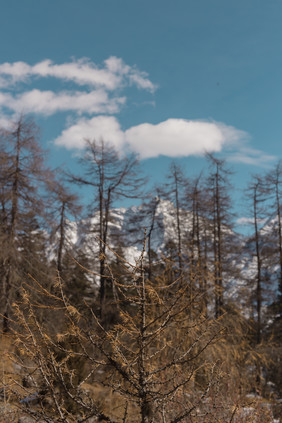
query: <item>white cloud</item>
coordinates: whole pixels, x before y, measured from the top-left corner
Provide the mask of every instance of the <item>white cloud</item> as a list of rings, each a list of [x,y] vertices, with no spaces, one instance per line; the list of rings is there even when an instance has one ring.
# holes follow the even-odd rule
[[[123,148],[125,139],[124,134],[120,127],[119,123],[115,117],[109,116],[98,116],[91,119],[81,119],[77,121],[77,123],[64,130],[60,136],[53,142],[58,145],[63,146],[69,149],[82,149],[85,145],[85,139],[92,140],[98,140],[102,139],[106,142],[111,143],[120,152]]]
[[[156,89],[156,85],[154,84],[146,77],[148,75],[144,72],[140,72],[135,70],[133,72],[131,71],[128,76],[130,81],[132,85],[136,85],[138,87],[137,88],[146,90],[153,93]]]
[[[151,82],[145,72],[141,72],[137,67],[125,64],[122,59],[113,56],[104,61],[103,66],[98,66],[87,58],[61,64],[56,64],[49,60],[42,61],[32,66],[24,62],[4,63],[0,65],[0,100],[0,112],[9,112],[43,114],[48,116],[58,112],[75,112],[79,114],[90,114],[94,115],[118,113],[121,107],[126,101],[126,97],[120,95],[120,91],[126,87],[133,85],[140,89],[152,92],[156,89],[156,85]],[[87,88],[69,91],[44,91],[37,89],[33,89],[18,93],[16,83],[33,84],[37,79],[51,77],[61,81],[70,81],[79,86],[86,86]],[[10,90],[3,91],[3,87]]]
[[[102,87],[108,90],[116,89],[120,83],[120,75],[109,71],[108,69],[99,69],[93,63],[84,60],[58,65],[54,64],[51,60],[46,60],[39,63],[32,67],[31,72],[34,75],[42,77],[53,77],[59,79],[72,81],[79,85],[88,85],[98,87]]]
[[[67,92],[61,92],[55,93],[52,91],[42,91],[36,89],[14,96],[9,93],[0,93],[0,107],[8,109],[14,112],[33,113],[47,115],[51,115],[58,112],[71,111],[79,113],[95,114],[104,113],[117,113],[120,109],[121,105],[125,103],[125,97],[115,97],[110,99],[107,93],[103,90],[99,90],[88,92],[81,91]]]
[[[75,124],[66,128],[55,142],[68,148],[82,148],[84,144],[83,138],[103,138],[107,141],[112,142],[121,152],[130,150],[138,154],[141,159],[156,157],[163,155],[173,157],[202,155],[205,151],[210,152],[220,152],[224,150],[227,155],[227,160],[264,167],[270,166],[276,157],[248,147],[247,141],[248,137],[246,133],[235,128],[218,122],[180,119],[169,119],[158,124],[144,123],[122,131],[116,118],[107,115],[118,113],[126,101],[126,97],[120,94],[123,89],[130,86],[153,93],[157,87],[149,78],[147,73],[139,70],[136,66],[129,66],[120,58],[112,56],[99,65],[86,58],[60,64],[56,64],[50,60],[44,60],[33,65],[22,62],[6,63],[0,64],[0,122],[0,126],[5,127],[8,123],[8,117],[16,113],[31,113],[49,116],[59,112],[69,112],[69,117],[74,119],[73,112],[76,116],[88,115],[90,119],[82,118],[77,119]],[[32,89],[19,93],[17,83],[33,84],[37,79],[53,78],[62,82],[69,81],[76,84],[76,88],[70,91],[59,91]]]
[[[0,128],[6,130],[11,129],[11,128],[13,125],[13,121],[8,117],[4,115],[0,115]]]
[[[5,63],[0,65],[0,67],[1,87],[4,87],[9,85],[12,83],[14,83],[26,80],[30,72],[30,66],[24,62],[15,62],[13,63]]]
[[[71,81],[79,85],[86,85],[97,88],[102,88],[106,90],[115,90],[127,85],[133,84],[140,88],[147,90],[151,92],[155,91],[156,87],[149,79],[147,73],[140,71],[137,67],[126,65],[122,59],[113,56],[104,61],[104,65],[99,67],[93,62],[86,58],[72,61],[67,63],[57,64],[48,59],[40,62],[32,66],[24,62],[5,63],[0,65],[0,82],[2,87],[24,81],[27,82],[30,78],[35,77],[45,78],[52,77],[66,81]]]
[[[173,157],[202,155],[205,151],[212,152],[219,152],[227,144],[236,142],[243,137],[244,133],[231,126],[227,126],[221,123],[200,121],[190,121],[182,119],[169,119],[156,125],[146,123],[128,129],[125,133],[126,140],[130,148],[134,151],[139,154],[140,158],[156,157],[162,155]]]
[[[260,150],[247,147],[243,145],[235,152],[229,155],[228,155],[227,159],[231,162],[241,163],[249,165],[251,165],[268,168],[272,166],[273,162],[277,160],[277,157],[273,155],[269,155]]]
[[[122,132],[119,123],[115,117],[103,116],[99,116],[89,120],[85,119],[80,119],[76,124],[71,126],[62,132],[61,136],[56,139],[54,143],[70,148],[83,148],[85,137],[92,140],[102,138],[106,141],[112,143],[120,152],[129,149],[137,154],[142,159],[156,157],[160,155],[165,155],[171,157],[202,155],[205,151],[212,152],[219,152],[228,144],[240,139],[244,133],[232,127],[215,122],[193,121],[188,121],[181,119],[170,119],[155,125],[147,123],[132,127]]]

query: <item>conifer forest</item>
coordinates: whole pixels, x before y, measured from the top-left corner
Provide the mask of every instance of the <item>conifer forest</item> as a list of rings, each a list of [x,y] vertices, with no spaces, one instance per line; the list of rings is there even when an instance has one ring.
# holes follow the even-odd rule
[[[113,147],[102,140],[88,139],[82,152],[77,158],[77,170],[49,168],[46,152],[41,148],[38,126],[29,116],[20,116],[10,128],[0,130],[0,279],[1,283],[0,314],[2,367],[0,373],[0,423],[59,422],[69,423],[96,422],[125,423],[280,423],[282,413],[282,216],[282,162],[251,178],[242,200],[246,208],[240,217],[247,216],[251,228],[247,236],[236,231],[232,198],[231,171],[227,162],[211,154],[206,154],[206,166],[198,177],[190,178],[176,162],[172,163],[160,186],[153,187],[142,175],[137,157],[133,155],[120,155]],[[133,205],[127,208],[119,206],[124,200]]]

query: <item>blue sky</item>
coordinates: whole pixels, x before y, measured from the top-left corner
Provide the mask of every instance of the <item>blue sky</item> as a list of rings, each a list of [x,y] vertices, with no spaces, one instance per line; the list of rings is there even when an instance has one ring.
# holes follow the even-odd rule
[[[5,126],[10,118],[19,113],[32,113],[42,130],[42,143],[50,149],[50,161],[54,166],[71,165],[73,156],[77,150],[83,148],[83,137],[103,137],[114,144],[119,150],[136,152],[140,156],[144,170],[159,182],[167,172],[170,160],[174,158],[187,168],[187,173],[194,174],[202,169],[204,161],[201,157],[205,149],[227,159],[235,173],[233,181],[237,188],[234,198],[239,209],[240,190],[244,188],[251,174],[263,172],[273,166],[281,156],[282,117],[282,75],[282,0],[174,0],[31,0],[0,0],[0,123]]]

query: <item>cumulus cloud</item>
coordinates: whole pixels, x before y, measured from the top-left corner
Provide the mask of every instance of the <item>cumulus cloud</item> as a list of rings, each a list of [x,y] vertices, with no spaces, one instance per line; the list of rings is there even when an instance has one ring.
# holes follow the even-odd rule
[[[122,59],[113,56],[104,61],[103,66],[100,67],[86,58],[72,61],[67,63],[57,64],[48,59],[40,62],[32,66],[24,62],[4,63],[0,65],[0,82],[2,87],[7,87],[18,82],[27,82],[30,78],[35,77],[46,78],[51,77],[66,81],[71,81],[79,85],[86,85],[97,88],[102,88],[106,90],[115,90],[123,86],[133,84],[139,88],[154,92],[157,86],[150,81],[147,73],[141,71],[135,66],[130,66],[124,63]]]
[[[216,122],[196,121],[192,121],[181,119],[169,119],[156,125],[146,123],[128,129],[125,133],[127,143],[132,150],[139,154],[140,158],[145,158],[156,157],[160,155],[165,155],[171,157],[175,157],[197,155],[202,155],[205,151],[212,152],[219,152],[227,144],[236,142],[246,134],[233,127]]]
[[[141,159],[152,158],[161,155],[172,157],[203,155],[206,152],[220,152],[225,146],[240,140],[246,134],[234,128],[217,122],[193,121],[189,121],[182,119],[170,119],[155,125],[147,123],[131,127],[123,132],[119,123],[115,117],[103,116],[98,116],[89,120],[83,119],[78,120],[77,123],[64,130],[60,137],[55,140],[56,144],[64,146],[68,148],[83,148],[85,138],[93,140],[102,138],[106,141],[112,143],[120,151],[130,150],[138,155]]]
[[[12,84],[18,82],[25,81],[27,78],[30,72],[30,67],[27,63],[23,62],[7,63],[8,62],[5,63],[0,65],[0,77],[1,87],[9,86],[12,82]]]
[[[11,128],[13,125],[13,121],[8,117],[4,115],[0,116],[0,128],[6,130],[11,129]]]
[[[129,66],[120,58],[112,56],[99,65],[86,58],[59,64],[47,59],[33,65],[23,62],[6,63],[0,64],[0,126],[6,127],[10,116],[19,113],[31,113],[49,116],[59,112],[68,112],[70,117],[75,123],[67,127],[55,141],[58,145],[62,145],[68,148],[83,148],[85,138],[96,139],[102,138],[106,141],[111,142],[120,152],[133,151],[142,159],[157,157],[161,155],[173,157],[202,155],[205,151],[210,152],[220,152],[224,150],[229,161],[267,167],[277,158],[263,152],[248,147],[246,133],[235,128],[218,122],[180,119],[171,119],[155,124],[145,123],[122,130],[117,119],[110,115],[118,113],[126,101],[126,97],[120,94],[127,87],[134,86],[139,89],[152,93],[158,88],[149,78],[147,73],[140,70],[135,66]],[[19,92],[18,88],[46,78],[53,78],[61,82],[71,82],[75,88],[70,91],[59,91],[32,89]],[[73,113],[77,116],[75,121]]]
[[[58,112],[71,111],[79,113],[95,114],[104,113],[116,113],[120,110],[120,106],[125,103],[125,97],[119,97],[109,98],[108,94],[103,90],[97,90],[89,92],[80,91],[68,92],[60,92],[56,93],[52,91],[42,91],[35,89],[14,96],[9,93],[0,93],[0,107],[16,112],[33,113],[47,115],[51,115]]]
[[[22,62],[6,63],[0,64],[0,98],[0,112],[9,113],[30,113],[41,114],[49,116],[58,112],[74,112],[80,114],[90,114],[94,115],[118,113],[121,107],[126,101],[126,97],[119,94],[121,90],[134,85],[137,88],[153,93],[157,86],[151,82],[146,73],[141,71],[135,66],[128,66],[122,59],[112,56],[103,62],[102,66],[98,66],[87,58],[61,64],[56,64],[50,60],[45,60],[33,65]],[[61,81],[70,81],[80,87],[69,91],[57,91],[33,89],[18,93],[18,83],[33,84],[37,79],[52,78]]]
[[[83,118],[79,120],[73,125],[65,129],[59,137],[54,141],[57,145],[65,147],[69,149],[82,149],[85,145],[85,140],[99,140],[103,139],[104,141],[113,145],[117,150],[121,151],[123,148],[125,140],[124,133],[121,129],[119,123],[115,117],[111,116],[98,116],[91,119],[87,119]]]

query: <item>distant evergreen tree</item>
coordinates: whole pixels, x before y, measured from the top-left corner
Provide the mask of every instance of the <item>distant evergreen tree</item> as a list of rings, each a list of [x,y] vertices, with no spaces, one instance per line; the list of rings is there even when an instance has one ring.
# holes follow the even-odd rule
[[[79,308],[85,308],[84,301],[86,301],[88,305],[93,305],[95,301],[94,288],[92,283],[91,285],[91,272],[89,271],[90,265],[90,260],[84,252],[78,249],[74,251],[64,254],[62,262],[62,269],[59,273],[63,288],[66,295],[73,305]]]
[[[50,264],[48,260],[47,253],[49,242],[46,231],[43,230],[40,226],[35,215],[31,211],[29,216],[28,216],[24,230],[18,233],[18,238],[17,243],[19,252],[17,270],[19,278],[23,280],[27,280],[27,275],[31,275],[35,279],[44,284],[45,287],[50,286],[54,272],[52,272]]]

